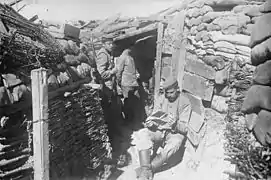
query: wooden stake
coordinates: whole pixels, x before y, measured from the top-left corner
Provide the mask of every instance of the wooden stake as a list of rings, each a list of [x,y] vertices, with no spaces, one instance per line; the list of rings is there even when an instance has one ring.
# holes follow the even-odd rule
[[[162,50],[163,44],[162,44],[164,28],[164,24],[163,23],[159,23],[158,26],[157,44],[156,54],[155,69],[155,80],[154,103],[155,105],[159,94],[159,90],[160,84],[161,75],[162,57]]]
[[[48,119],[48,96],[47,73],[47,69],[42,68],[35,70],[31,71],[32,89],[32,98],[33,120],[33,137],[34,159],[34,180],[49,180],[49,148],[48,125],[47,121]]]
[[[176,30],[174,40],[175,40],[174,47],[175,47],[174,51],[172,55],[172,65],[171,63],[172,71],[172,75],[176,77],[178,81],[180,90],[182,90],[183,78],[184,74],[185,58],[186,49],[185,48],[182,41],[183,39],[183,33],[185,14],[183,9],[176,17],[176,19],[174,19],[175,29]]]

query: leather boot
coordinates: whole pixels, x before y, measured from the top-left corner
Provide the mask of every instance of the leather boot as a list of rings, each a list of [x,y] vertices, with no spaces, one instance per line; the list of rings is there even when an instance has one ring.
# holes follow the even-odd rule
[[[160,169],[163,165],[165,161],[165,156],[160,153],[158,154],[157,154],[155,158],[152,160],[151,165],[152,172],[154,173],[160,170]]]
[[[142,180],[152,180],[153,178],[153,174],[151,168],[151,150],[149,149],[145,150],[143,150],[139,151],[139,157],[140,167],[135,170],[136,172],[137,179]]]

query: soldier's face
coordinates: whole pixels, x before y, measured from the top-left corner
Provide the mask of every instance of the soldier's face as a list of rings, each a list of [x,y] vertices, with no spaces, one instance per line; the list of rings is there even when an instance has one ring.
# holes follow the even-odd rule
[[[113,42],[112,41],[108,41],[104,43],[104,46],[107,51],[112,52],[113,48]]]
[[[171,88],[173,89],[169,89],[165,91],[165,97],[171,102],[175,101],[177,98],[178,92],[176,88]]]

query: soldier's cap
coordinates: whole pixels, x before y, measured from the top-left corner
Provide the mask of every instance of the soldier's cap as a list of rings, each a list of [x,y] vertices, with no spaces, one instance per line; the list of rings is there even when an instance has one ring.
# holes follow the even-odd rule
[[[113,38],[109,37],[102,37],[101,41],[103,42],[101,43],[112,42],[113,42]]]
[[[166,78],[165,82],[163,84],[163,88],[165,91],[173,88],[177,88],[178,86],[178,82],[176,78],[172,76],[168,76],[170,77]]]

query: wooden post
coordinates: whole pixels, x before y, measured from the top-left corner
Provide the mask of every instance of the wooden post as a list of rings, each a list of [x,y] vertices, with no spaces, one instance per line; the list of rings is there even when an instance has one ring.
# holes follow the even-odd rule
[[[47,73],[47,69],[42,68],[35,70],[31,71],[32,89],[32,99],[33,121],[33,137],[34,159],[34,180],[49,180],[49,147],[48,124],[47,122],[48,118],[48,96]]]
[[[180,90],[182,90],[183,79],[184,73],[185,60],[185,56],[186,50],[184,45],[183,44],[183,32],[185,16],[185,12],[183,9],[176,17],[174,20],[175,29],[174,46],[174,51],[172,55],[172,65],[171,63],[172,71],[172,75],[176,77],[178,81]]]
[[[159,94],[159,90],[161,75],[162,57],[162,50],[163,46],[162,41],[163,41],[164,25],[163,23],[159,23],[158,26],[157,44],[156,53],[155,70],[155,77],[154,100],[154,104],[156,104],[156,101]]]

